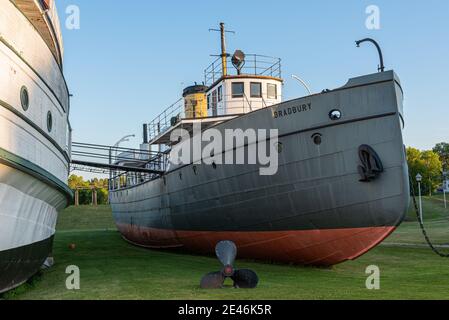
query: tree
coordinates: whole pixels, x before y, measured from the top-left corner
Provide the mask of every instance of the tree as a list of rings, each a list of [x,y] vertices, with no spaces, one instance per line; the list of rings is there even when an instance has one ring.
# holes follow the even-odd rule
[[[441,182],[442,172],[442,163],[438,154],[432,151],[423,151],[422,154],[422,158],[425,164],[427,170],[425,174],[423,175],[424,179],[425,179],[423,183],[427,183],[429,188],[428,192],[430,196],[432,196],[432,192],[436,190],[440,186]]]
[[[407,148],[407,157],[409,169],[412,181],[414,185],[414,189],[417,190],[418,187],[415,178],[419,172],[423,177],[422,187],[422,191],[425,195],[427,193],[431,195],[433,191],[437,189],[440,183],[442,170],[442,164],[440,158],[438,154],[432,151],[421,151],[417,149],[413,148]]]
[[[445,143],[443,142],[436,145],[433,150],[439,157],[442,163],[444,172],[449,170],[449,143]]]
[[[71,175],[68,180],[68,184],[70,189],[74,190],[79,189],[79,201],[80,205],[87,205],[91,204],[92,200],[92,188],[97,189],[97,200],[98,204],[108,204],[108,179],[99,179],[95,178],[88,181],[85,181],[83,177],[75,175]]]
[[[70,189],[74,190],[78,188],[82,188],[90,186],[89,185],[89,183],[85,181],[84,181],[83,177],[75,175],[71,175],[68,180],[68,184]]]

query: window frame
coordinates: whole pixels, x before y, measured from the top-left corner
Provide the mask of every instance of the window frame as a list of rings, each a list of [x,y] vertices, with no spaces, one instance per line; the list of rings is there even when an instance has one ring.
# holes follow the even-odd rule
[[[267,99],[277,99],[278,97],[278,88],[277,84],[271,83],[267,83]],[[275,94],[274,96],[273,96],[268,95],[270,94],[270,90],[269,89],[271,85],[272,87],[273,85]]]
[[[218,107],[218,89],[216,89],[212,92],[211,97],[212,95],[211,99],[211,103],[212,109],[217,109]]]
[[[217,93],[218,103],[223,101],[223,87],[221,84],[217,89]]]
[[[245,96],[245,82],[232,82],[231,85],[231,89],[232,97],[233,99],[244,98]],[[237,85],[241,85],[243,90],[241,94],[235,94],[234,91],[234,86]]]
[[[262,98],[263,94],[262,93],[262,82],[250,82],[250,97],[253,98]],[[253,95],[253,90],[252,92],[253,86],[254,85],[258,85],[259,89],[259,94],[257,95]]]

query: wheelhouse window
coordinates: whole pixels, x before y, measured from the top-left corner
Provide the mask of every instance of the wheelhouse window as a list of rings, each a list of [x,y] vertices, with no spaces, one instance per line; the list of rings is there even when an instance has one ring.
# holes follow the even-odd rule
[[[215,110],[217,108],[218,102],[218,90],[214,90],[212,94],[212,108]]]
[[[217,90],[219,91],[217,91],[218,93],[218,102],[221,102],[223,99],[223,89],[221,85]]]
[[[255,82],[251,82],[250,87],[250,93],[252,98],[261,98],[262,96],[262,84],[260,83]]]
[[[232,97],[235,98],[243,98],[244,96],[244,83],[242,82],[236,82],[232,83]]]
[[[267,84],[267,98],[270,99],[277,99],[277,85],[275,84]]]
[[[211,94],[208,94],[207,97],[207,109],[210,110],[211,106]]]

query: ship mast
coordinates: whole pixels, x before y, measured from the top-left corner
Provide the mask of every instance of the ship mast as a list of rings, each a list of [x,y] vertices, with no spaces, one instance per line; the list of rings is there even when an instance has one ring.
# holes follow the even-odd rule
[[[220,32],[221,36],[221,55],[220,55],[222,59],[222,76],[225,77],[227,76],[227,61],[228,55],[226,47],[226,33],[230,33],[235,34],[235,32],[233,31],[227,31],[225,28],[225,23],[221,22],[220,25],[220,29],[211,29],[208,31],[215,31]]]
[[[221,47],[222,67],[222,76],[225,77],[227,76],[227,62],[226,43],[226,34],[225,25],[222,21],[220,24],[221,42]]]

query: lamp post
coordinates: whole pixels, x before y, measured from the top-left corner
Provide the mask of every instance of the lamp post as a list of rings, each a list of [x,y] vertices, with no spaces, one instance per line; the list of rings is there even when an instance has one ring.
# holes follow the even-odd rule
[[[444,201],[445,209],[447,209],[446,193],[446,190],[447,189],[443,188]]]
[[[133,138],[136,136],[133,134],[131,135],[129,135],[125,136],[118,141],[114,146],[115,148],[119,147],[120,144],[124,142],[128,142],[129,140],[129,138]]]
[[[129,135],[125,136],[118,141],[113,147],[113,148],[115,151],[115,157],[117,158],[118,151],[117,149],[121,143],[128,142],[129,140],[129,138],[133,138],[136,136],[133,134],[131,135]],[[112,163],[113,162],[109,163],[112,164]],[[111,160],[112,162],[112,159]]]
[[[302,84],[305,88],[310,96],[311,95],[312,95],[311,89],[310,88],[304,80],[303,80],[299,77],[295,75],[292,75],[292,78],[296,80]]]
[[[421,187],[421,183],[423,178],[421,174],[418,173],[416,177],[416,181],[418,182],[419,198],[419,202],[420,218],[421,221],[419,222],[423,223],[423,211],[422,200]]]
[[[446,188],[449,184],[447,181],[447,178],[444,174],[443,176],[443,191],[444,203],[445,209],[447,209],[447,205],[446,192]]]
[[[379,44],[374,40],[370,38],[365,38],[367,39],[364,39],[357,41],[356,42],[357,47],[360,47],[360,43],[361,44],[365,42],[370,42],[376,46],[379,55],[380,63],[378,70],[380,72],[384,72],[385,70],[383,55]]]
[[[111,165],[113,162],[113,157],[112,150],[116,151],[114,157],[117,158],[118,152],[117,148],[118,148],[121,143],[130,141],[129,140],[129,138],[133,138],[136,136],[134,135],[127,135],[123,137],[118,141],[115,144],[109,151],[109,164]],[[112,185],[114,184],[113,179],[115,180],[115,172],[114,172],[111,170],[109,170],[109,179],[110,189],[114,189],[116,187]],[[120,186],[120,181],[119,183],[119,188]]]

